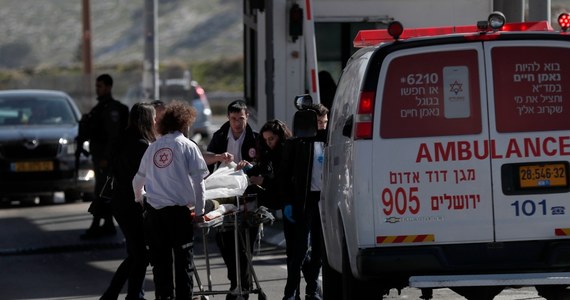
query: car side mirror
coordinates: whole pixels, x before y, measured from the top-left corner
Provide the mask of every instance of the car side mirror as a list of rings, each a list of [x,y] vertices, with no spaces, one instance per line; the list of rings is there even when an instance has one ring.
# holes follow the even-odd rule
[[[314,138],[317,134],[317,116],[315,112],[311,110],[303,110],[301,111],[297,111],[294,116],[293,125],[293,133],[295,137],[304,138]]]
[[[309,95],[300,95],[295,97],[295,107],[299,110],[294,114],[293,125],[293,136],[300,138],[312,138],[316,136],[318,127],[317,124],[317,115],[315,111],[308,109],[312,103],[312,97]]]

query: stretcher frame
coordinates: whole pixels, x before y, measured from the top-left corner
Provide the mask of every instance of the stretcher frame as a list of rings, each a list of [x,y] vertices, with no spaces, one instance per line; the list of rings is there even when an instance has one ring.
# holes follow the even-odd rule
[[[207,300],[209,295],[224,295],[233,294],[231,290],[213,290],[209,258],[209,252],[207,248],[207,236],[212,228],[219,230],[223,227],[231,227],[234,233],[234,250],[236,263],[237,291],[236,300],[245,300],[244,295],[249,294],[258,294],[258,300],[265,300],[266,296],[261,287],[252,262],[253,258],[252,254],[252,250],[250,246],[250,235],[249,230],[244,230],[244,239],[240,238],[239,232],[240,228],[245,229],[255,226],[259,227],[266,222],[260,222],[257,224],[248,224],[244,214],[248,214],[248,210],[240,211],[240,198],[244,198],[244,208],[246,204],[245,196],[235,196],[237,211],[223,215],[210,221],[201,222],[196,224],[197,228],[201,229],[203,240],[203,248],[205,257],[207,281],[208,285],[207,290],[203,286],[195,264],[192,262],[194,266],[193,272],[199,290],[193,293],[196,296],[200,296],[201,300]],[[254,282],[254,289],[242,290],[240,261],[239,256],[239,242],[244,247],[249,271]]]

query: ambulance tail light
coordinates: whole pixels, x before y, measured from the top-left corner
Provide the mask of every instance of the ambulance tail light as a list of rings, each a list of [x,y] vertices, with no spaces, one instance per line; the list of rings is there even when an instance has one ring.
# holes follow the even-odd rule
[[[375,92],[367,91],[362,91],[360,95],[359,103],[357,112],[355,120],[355,133],[354,138],[355,140],[368,139],[372,139],[373,123],[374,102],[375,98]]]
[[[570,14],[566,13],[563,13],[559,15],[558,19],[558,23],[561,28],[562,31],[565,32],[570,28]]]

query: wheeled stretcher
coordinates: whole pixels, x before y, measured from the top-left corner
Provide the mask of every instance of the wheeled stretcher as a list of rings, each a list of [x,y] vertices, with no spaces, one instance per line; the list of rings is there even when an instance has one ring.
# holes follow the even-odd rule
[[[250,246],[251,237],[249,230],[242,230],[245,229],[258,228],[258,230],[263,230],[263,224],[274,222],[274,216],[264,207],[257,207],[257,200],[255,195],[241,196],[231,197],[239,210],[230,212],[208,221],[196,223],[196,228],[201,230],[204,242],[204,250],[207,280],[207,288],[203,287],[200,277],[196,268],[194,268],[194,275],[198,289],[193,295],[200,296],[202,300],[208,299],[207,295],[213,295],[237,293],[236,299],[243,300],[245,294],[258,294],[260,300],[265,300],[266,296],[263,291],[260,285],[252,263],[252,250]],[[237,286],[236,291],[220,290],[213,290],[209,258],[209,253],[207,245],[207,236],[212,230],[225,231],[234,231],[236,264]],[[246,252],[248,267],[254,283],[254,288],[250,289],[242,290],[242,285],[240,273],[239,245],[241,244]]]

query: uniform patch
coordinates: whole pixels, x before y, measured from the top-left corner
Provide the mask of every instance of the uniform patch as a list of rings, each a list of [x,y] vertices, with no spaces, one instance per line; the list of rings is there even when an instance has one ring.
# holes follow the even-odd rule
[[[248,153],[249,157],[254,158],[256,157],[256,149],[254,148],[250,148],[248,151]]]
[[[171,164],[173,160],[173,151],[169,148],[162,148],[155,152],[153,159],[153,161],[156,167],[160,168],[164,168]]]

